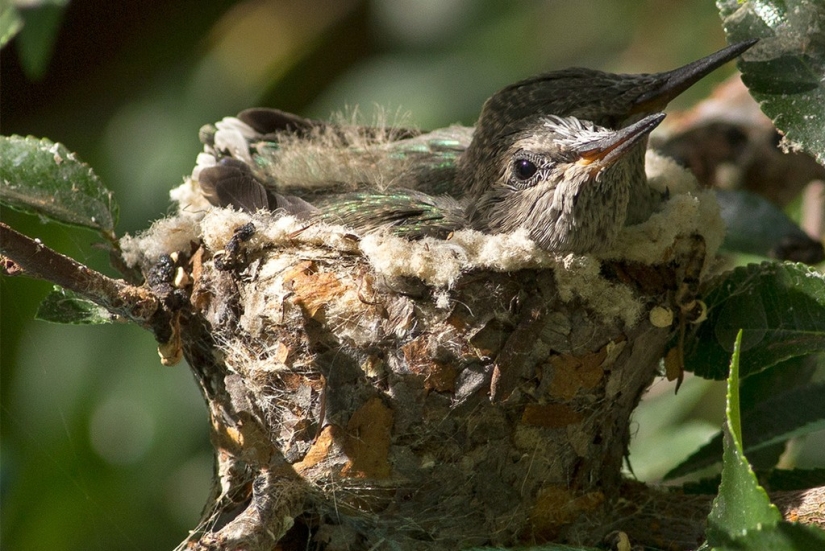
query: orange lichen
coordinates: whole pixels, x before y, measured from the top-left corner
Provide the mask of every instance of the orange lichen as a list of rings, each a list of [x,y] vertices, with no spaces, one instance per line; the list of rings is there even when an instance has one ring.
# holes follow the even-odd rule
[[[603,347],[600,351],[579,357],[568,355],[559,355],[551,357],[550,361],[553,371],[553,376],[550,386],[550,395],[563,400],[571,400],[581,389],[588,390],[594,388],[599,384],[604,374],[602,366],[607,356],[607,347]]]
[[[337,450],[336,442],[341,436],[342,430],[335,425],[327,425],[322,430],[305,455],[302,460],[293,464],[295,471],[302,475],[306,475],[310,469],[330,458],[330,454]]]
[[[529,404],[525,408],[522,414],[521,422],[526,425],[535,426],[545,428],[560,428],[572,424],[580,422],[583,418],[582,414],[563,404],[547,404],[543,405],[533,404]]]
[[[347,436],[345,441],[344,450],[350,461],[342,468],[342,475],[363,478],[371,478],[375,479],[388,478],[391,470],[388,458],[391,439],[391,430],[393,422],[393,411],[385,406],[380,398],[374,397],[354,412],[347,425]]]
[[[283,275],[285,284],[291,282],[293,293],[293,302],[302,307],[308,316],[314,318],[325,305],[340,297],[348,290],[348,286],[341,281],[333,272],[317,272],[315,264],[309,261],[304,261],[289,269]]]
[[[557,537],[560,528],[577,520],[579,516],[592,512],[604,503],[604,495],[598,491],[577,495],[570,490],[556,486],[550,486],[542,489],[539,493],[530,516],[530,519],[534,529],[533,537],[542,540],[551,540]]]

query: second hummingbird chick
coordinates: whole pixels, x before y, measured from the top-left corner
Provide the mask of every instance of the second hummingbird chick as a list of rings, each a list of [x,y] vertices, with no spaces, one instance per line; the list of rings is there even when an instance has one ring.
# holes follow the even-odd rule
[[[636,144],[643,140],[664,118],[665,114],[655,113],[621,129],[614,130],[572,117],[538,116],[523,125],[517,133],[498,135],[491,150],[495,152],[487,161],[487,170],[474,170],[468,174],[477,181],[466,182],[467,189],[476,190],[478,194],[468,198],[468,217],[473,227],[492,233],[502,233],[524,228],[542,249],[552,252],[584,254],[603,250],[611,245],[625,223],[632,186],[637,185],[634,179],[644,177],[644,158],[633,154]]]

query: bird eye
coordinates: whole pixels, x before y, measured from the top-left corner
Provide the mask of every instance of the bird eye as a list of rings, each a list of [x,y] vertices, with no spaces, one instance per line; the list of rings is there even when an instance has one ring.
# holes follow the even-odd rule
[[[514,173],[516,177],[520,180],[527,180],[531,178],[538,170],[535,164],[529,160],[525,159],[520,159],[515,161],[514,168]]]

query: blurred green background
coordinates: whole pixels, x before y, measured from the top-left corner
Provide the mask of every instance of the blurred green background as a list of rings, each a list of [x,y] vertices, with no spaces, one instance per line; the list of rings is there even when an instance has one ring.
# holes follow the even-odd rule
[[[254,105],[268,105],[321,119],[355,104],[368,114],[378,105],[409,113],[409,121],[425,129],[460,122],[472,125],[485,98],[504,85],[534,73],[578,65],[624,72],[649,72],[672,68],[723,47],[724,38],[712,0],[535,1],[457,0],[250,0],[244,1],[146,0],[139,2],[75,0],[63,8],[49,4],[24,11],[24,30],[1,54],[0,132],[59,140],[90,164],[114,192],[122,208],[118,235],[140,231],[169,210],[168,192],[194,167],[200,126]],[[37,306],[51,286],[22,278],[1,278],[0,283],[0,383],[0,534],[4,550],[173,549],[195,525],[207,495],[212,469],[206,410],[186,366],[161,367],[151,335],[131,326],[70,327],[33,321]],[[721,386],[690,379],[676,398],[671,383],[656,382],[655,397],[637,415],[641,437],[631,456],[636,476],[652,481],[719,429],[723,402]],[[113,275],[92,233],[51,224],[5,209],[1,218],[17,229],[97,269]],[[680,99],[683,105],[706,95],[712,85],[734,69],[727,67]]]

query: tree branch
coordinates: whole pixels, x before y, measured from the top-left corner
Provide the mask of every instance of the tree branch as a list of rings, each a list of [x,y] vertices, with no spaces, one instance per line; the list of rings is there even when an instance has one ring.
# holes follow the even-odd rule
[[[707,517],[710,512],[715,496],[706,494],[687,494],[633,481],[626,481],[622,488],[622,498],[613,513],[613,520],[610,524],[610,528],[625,532],[633,543],[659,548],[684,550],[693,549],[704,539]],[[825,486],[803,490],[770,492],[769,496],[787,521],[814,525],[825,529],[825,517],[822,512],[825,499]]]
[[[33,239],[14,230],[4,223],[0,223],[0,253],[9,260],[3,263],[3,271],[8,274],[19,271],[30,277],[51,282],[74,292],[103,307],[113,314],[123,317],[143,327],[151,329],[157,326],[158,321],[157,316],[163,310],[161,300],[147,289],[130,285],[120,280],[115,280],[45,246],[39,240]],[[12,262],[14,266],[9,266],[8,261]]]

